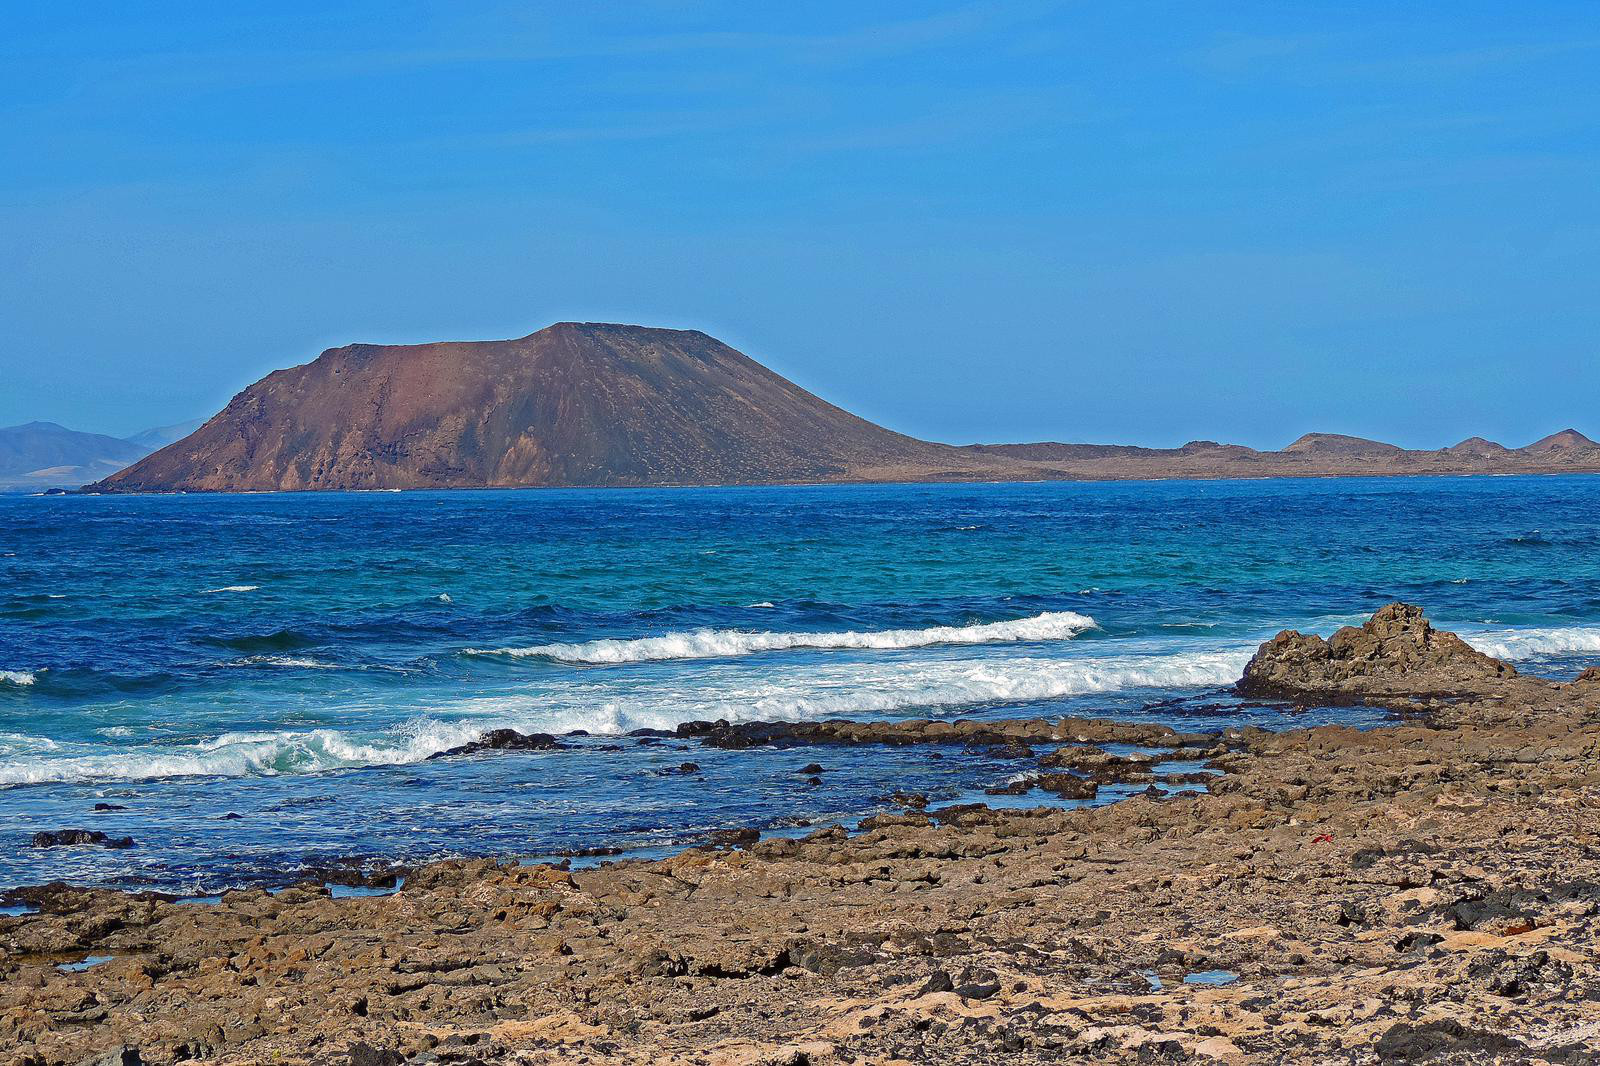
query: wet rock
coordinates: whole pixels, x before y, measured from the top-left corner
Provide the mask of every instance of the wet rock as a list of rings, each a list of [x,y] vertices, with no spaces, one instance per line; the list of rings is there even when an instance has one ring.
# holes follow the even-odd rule
[[[812,762],[799,769],[797,773],[805,775],[817,775],[826,771],[819,763]]]
[[[666,768],[657,771],[658,776],[686,776],[700,773],[700,766],[693,762],[683,762],[679,766]]]
[[[501,728],[485,732],[475,741],[428,756],[432,759],[469,755],[487,751],[542,751],[568,748],[550,734],[542,733],[524,734],[510,728]]]
[[[96,846],[111,849],[127,849],[135,846],[135,841],[130,837],[113,838],[103,832],[80,829],[68,829],[64,830],[38,832],[31,837],[31,846],[35,848],[45,848],[79,846]]]
[[[987,757],[999,760],[1023,760],[1033,758],[1034,754],[1032,748],[1025,744],[1017,743],[1004,743],[1002,744],[983,744],[969,745],[969,749],[980,752]]]
[[[125,806],[117,804],[105,802],[96,802],[92,808],[94,812],[116,812],[128,810]]]
[[[895,791],[884,798],[889,802],[907,808],[915,810],[925,810],[931,800],[926,794],[901,791]]]
[[[1034,783],[1038,788],[1052,792],[1066,799],[1092,799],[1098,794],[1097,782],[1068,773],[1047,773],[1034,779]]]
[[[752,827],[735,829],[715,831],[709,834],[709,839],[715,846],[747,848],[760,841],[760,832]]]

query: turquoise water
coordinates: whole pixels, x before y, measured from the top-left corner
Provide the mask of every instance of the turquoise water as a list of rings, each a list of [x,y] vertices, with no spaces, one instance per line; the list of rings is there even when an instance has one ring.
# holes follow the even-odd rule
[[[645,744],[621,734],[688,721],[1079,713],[1154,719],[1207,729],[1247,720],[1277,727],[1304,719],[1288,709],[1243,704],[1226,691],[1256,644],[1284,626],[1328,632],[1397,597],[1425,604],[1434,620],[1533,670],[1570,673],[1600,654],[1600,479],[1575,477],[1227,482],[45,498],[0,497],[0,826],[20,844],[35,830],[82,826],[137,838],[134,850],[3,848],[0,887],[57,878],[200,888],[285,876],[300,864],[348,856],[412,859],[449,854],[530,854],[594,846],[675,846],[715,828],[847,818],[871,809],[896,787],[957,795],[1017,772],[977,754],[871,750],[717,752],[672,740]],[[427,760],[496,726],[547,732],[587,731],[568,751]],[[831,766],[817,787],[794,773],[813,759]],[[1373,712],[1344,708],[1321,716],[1371,721]],[[697,775],[660,773],[689,759]]]

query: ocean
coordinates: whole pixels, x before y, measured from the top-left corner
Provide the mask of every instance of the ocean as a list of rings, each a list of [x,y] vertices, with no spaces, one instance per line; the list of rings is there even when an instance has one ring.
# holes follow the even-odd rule
[[[1229,688],[1257,644],[1284,627],[1327,633],[1396,598],[1423,604],[1435,623],[1528,670],[1566,677],[1600,660],[1600,478],[1538,477],[156,496],[0,497],[0,889],[55,880],[205,894],[240,885],[290,883],[309,869],[346,862],[406,863],[450,856],[536,857],[601,848],[653,855],[737,826],[792,833],[886,809],[897,789],[962,800],[1020,772],[982,752],[874,747],[728,751],[626,733],[706,720],[1086,715],[1164,722],[1189,730],[1385,720],[1371,707],[1293,708],[1240,701]],[[565,750],[429,759],[500,726],[572,736]],[[137,841],[128,849],[28,847],[32,832],[82,827]],[[823,763],[818,785],[799,769]]]

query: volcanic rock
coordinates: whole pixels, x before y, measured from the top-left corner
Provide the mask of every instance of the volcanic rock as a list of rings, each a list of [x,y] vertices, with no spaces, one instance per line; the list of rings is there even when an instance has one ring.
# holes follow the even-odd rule
[[[1262,645],[1247,665],[1237,689],[1244,695],[1260,696],[1357,698],[1405,693],[1445,694],[1479,690],[1517,677],[1514,667],[1477,651],[1455,634],[1434,630],[1419,607],[1397,602],[1381,608],[1363,626],[1341,628],[1329,640],[1287,629]]]
[[[567,747],[550,734],[542,733],[524,734],[510,728],[500,728],[485,732],[477,740],[430,755],[429,759],[435,759],[473,754],[485,751],[538,751],[562,749]]]
[[[133,847],[135,843],[131,837],[111,838],[105,832],[77,829],[38,832],[34,834],[31,840],[32,847],[45,848],[71,846],[97,846],[113,849],[125,849]]]

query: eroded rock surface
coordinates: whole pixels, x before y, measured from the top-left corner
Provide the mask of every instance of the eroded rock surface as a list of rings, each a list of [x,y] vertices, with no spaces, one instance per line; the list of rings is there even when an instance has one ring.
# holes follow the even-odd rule
[[[1250,695],[1358,698],[1389,695],[1438,695],[1483,694],[1519,677],[1512,666],[1477,651],[1455,634],[1434,629],[1417,606],[1397,602],[1382,608],[1360,627],[1344,627],[1328,639],[1291,630],[1281,633],[1262,646],[1246,667],[1239,689]]]

